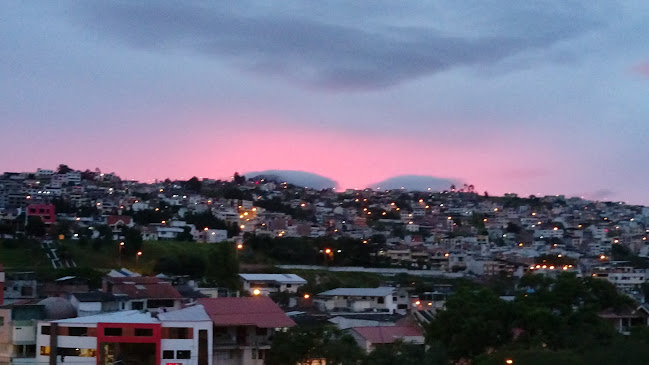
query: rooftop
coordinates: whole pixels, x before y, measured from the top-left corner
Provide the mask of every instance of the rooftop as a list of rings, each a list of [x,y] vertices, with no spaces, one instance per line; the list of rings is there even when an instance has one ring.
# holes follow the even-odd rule
[[[392,287],[380,287],[376,288],[338,288],[323,292],[318,294],[320,296],[356,296],[379,297],[384,297],[390,295],[394,293],[396,289]]]
[[[239,274],[240,277],[247,281],[269,281],[290,284],[306,284],[307,282],[306,280],[295,274]]]
[[[383,344],[392,343],[404,337],[410,337],[423,336],[423,332],[419,327],[413,326],[374,326],[372,327],[355,327],[351,329],[368,341],[374,344]]]
[[[247,325],[265,328],[292,327],[296,324],[282,311],[280,307],[269,298],[264,296],[257,297],[246,297],[236,298],[232,297],[214,298],[204,298],[198,299],[198,303],[204,306],[205,310],[213,322],[215,326],[242,326]]]

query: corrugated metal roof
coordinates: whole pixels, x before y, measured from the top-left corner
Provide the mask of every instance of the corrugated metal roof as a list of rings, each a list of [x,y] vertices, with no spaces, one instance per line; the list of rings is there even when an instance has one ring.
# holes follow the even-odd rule
[[[395,292],[395,288],[391,287],[380,287],[376,288],[338,288],[323,292],[318,294],[320,296],[359,296],[380,297],[384,297],[392,294]]]
[[[204,306],[200,305],[195,305],[187,308],[174,311],[159,313],[157,318],[163,321],[171,321],[190,322],[207,321],[211,321],[210,317],[205,310]]]
[[[247,281],[271,281],[280,283],[293,284],[306,284],[307,282],[306,280],[295,274],[239,274],[240,277]]]
[[[350,330],[357,332],[362,337],[371,343],[376,344],[381,344],[392,343],[400,339],[407,337],[417,337],[421,336],[423,341],[423,332],[419,327],[413,326],[374,326],[372,327],[355,327]]]
[[[62,320],[52,321],[54,323],[66,323],[71,324],[75,323],[84,324],[109,323],[160,323],[157,319],[151,317],[150,313],[136,310],[130,310],[128,311],[121,311],[82,317],[71,318]]]
[[[204,306],[207,313],[210,317],[215,326],[243,326],[247,325],[262,328],[270,328],[291,327],[296,324],[282,311],[280,307],[269,298],[264,296],[250,297],[234,298],[230,297],[218,298],[206,298],[198,299],[198,302]]]

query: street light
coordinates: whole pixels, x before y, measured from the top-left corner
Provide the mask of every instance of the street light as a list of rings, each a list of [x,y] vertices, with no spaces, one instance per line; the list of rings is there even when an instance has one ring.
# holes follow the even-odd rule
[[[142,254],[142,251],[137,251],[136,256],[136,267],[139,263],[139,258]]]
[[[123,242],[119,242],[118,250],[118,254],[119,266],[121,269],[122,265],[122,251],[125,244],[125,242],[121,241]]]
[[[308,294],[304,294],[303,298],[308,300],[310,297],[310,295]]]
[[[507,359],[506,358],[505,363],[509,365],[513,364],[513,360],[511,359]]]
[[[243,244],[239,243],[241,244],[237,244],[237,249],[239,250],[243,249]]]
[[[261,293],[260,289],[254,289],[253,291],[253,295],[257,296],[261,294]]]

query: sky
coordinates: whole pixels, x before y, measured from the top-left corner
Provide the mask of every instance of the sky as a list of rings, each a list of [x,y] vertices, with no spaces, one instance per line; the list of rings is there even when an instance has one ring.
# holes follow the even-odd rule
[[[609,1],[511,1],[507,0],[425,1],[169,1],[50,1],[0,1],[0,171],[28,171],[64,163],[75,169],[97,168],[131,179],[208,177],[227,178],[235,171],[294,170],[318,174],[336,180],[340,188],[363,188],[399,176],[472,184],[479,192],[579,196],[599,200],[619,200],[649,205],[649,37],[649,2],[629,0]]]

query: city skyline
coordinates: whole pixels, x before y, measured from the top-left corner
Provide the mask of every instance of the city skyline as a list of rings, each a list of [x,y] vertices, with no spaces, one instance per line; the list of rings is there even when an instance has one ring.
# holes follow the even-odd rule
[[[0,111],[3,115],[0,139],[6,156],[0,162],[1,171],[27,171],[66,164],[78,170],[100,168],[127,178],[142,180],[189,177],[227,178],[235,171],[242,173],[272,169],[307,171],[333,179],[343,188],[363,188],[394,176],[417,175],[475,185],[478,192],[579,196],[597,200],[620,200],[649,205],[649,197],[643,184],[649,176],[645,158],[649,153],[646,142],[649,87],[649,7],[641,2],[547,2],[523,3],[483,2],[407,4],[391,2],[307,4],[295,1],[276,4],[250,1],[229,4],[200,5],[153,2],[49,3],[0,3],[3,61],[0,65]]]

